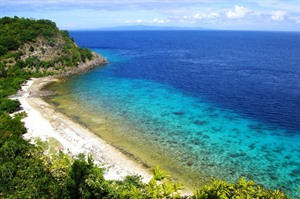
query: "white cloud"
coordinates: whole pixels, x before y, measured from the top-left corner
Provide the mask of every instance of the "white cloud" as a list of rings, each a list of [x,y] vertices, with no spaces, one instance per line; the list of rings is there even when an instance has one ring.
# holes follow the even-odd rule
[[[220,17],[220,14],[216,12],[212,12],[208,14],[207,17],[209,19],[215,19]]]
[[[234,9],[230,10],[227,12],[226,13],[227,18],[236,19],[244,18],[245,16],[251,12],[250,10],[242,6],[240,6],[236,5],[235,7],[234,5]]]
[[[125,23],[128,24],[165,24],[170,22],[170,20],[168,19],[161,19],[155,18],[152,20],[144,20],[140,19],[136,20],[126,20]]]
[[[194,18],[197,19],[202,19],[206,18],[206,15],[203,13],[198,13],[194,15]]]
[[[168,23],[171,21],[168,19],[165,20],[156,18],[154,19],[149,23],[159,24],[163,24]]]
[[[276,10],[277,11],[272,11],[271,20],[276,21],[283,21],[285,17],[286,13],[287,15],[286,11]]]
[[[300,24],[300,16],[291,16],[293,17],[289,17],[288,19],[296,23],[296,24]]]
[[[196,13],[192,18],[196,20],[209,19],[216,19],[220,17],[220,14],[217,12],[202,13],[204,12],[200,13]]]
[[[138,20],[126,20],[125,23],[128,24],[140,24],[146,22],[141,19],[136,19]]]

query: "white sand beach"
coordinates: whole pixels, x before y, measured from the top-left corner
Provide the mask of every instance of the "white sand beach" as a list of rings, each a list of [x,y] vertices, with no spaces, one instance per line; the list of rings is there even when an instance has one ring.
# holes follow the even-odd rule
[[[22,107],[28,116],[23,120],[28,131],[28,133],[24,135],[24,138],[29,139],[41,138],[43,140],[54,138],[63,146],[62,150],[70,155],[75,156],[80,153],[88,154],[92,155],[97,165],[105,168],[105,178],[110,179],[119,180],[128,175],[139,175],[143,177],[143,181],[148,182],[151,177],[150,171],[143,167],[142,165],[126,156],[117,149],[95,135],[87,129],[56,110],[50,105],[40,98],[40,95],[44,93],[40,91],[42,87],[52,81],[56,81],[56,79],[52,77],[45,77],[43,78],[37,78],[28,80],[22,87],[18,94],[17,98],[20,102]]]

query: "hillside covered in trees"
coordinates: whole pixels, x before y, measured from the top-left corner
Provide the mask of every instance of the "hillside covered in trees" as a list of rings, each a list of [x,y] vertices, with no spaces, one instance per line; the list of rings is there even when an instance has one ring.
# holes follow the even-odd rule
[[[33,20],[21,18],[13,18],[3,17],[0,22],[0,53],[2,65],[11,66],[16,66],[29,72],[33,75],[46,74],[55,74],[67,70],[72,67],[77,66],[80,62],[84,62],[88,59],[92,59],[92,55],[91,50],[80,48],[74,43],[73,39],[69,37],[69,33],[66,31],[61,31],[57,28],[55,23],[49,20]]]
[[[93,54],[90,50],[78,47],[70,37],[68,31],[62,31],[57,28],[55,23],[49,20],[34,20],[15,17],[13,18],[5,17],[0,19],[0,86],[0,96],[3,97],[13,94],[22,82],[30,77],[37,77],[49,75],[61,74],[73,69],[79,65],[100,55]]]
[[[34,20],[16,17],[12,18],[5,17],[0,19],[0,198],[122,198],[288,198],[284,193],[265,189],[251,181],[247,181],[242,178],[236,183],[231,183],[214,180],[212,185],[206,186],[197,191],[191,196],[181,196],[178,191],[182,188],[179,183],[175,182],[164,172],[156,168],[153,171],[153,177],[149,183],[143,183],[139,176],[129,176],[122,181],[105,180],[103,176],[104,170],[94,165],[92,157],[87,158],[83,155],[73,158],[61,152],[54,152],[45,156],[44,151],[49,149],[47,143],[39,142],[34,146],[21,137],[27,131],[20,119],[26,116],[23,112],[12,116],[8,115],[20,109],[18,101],[7,99],[10,95],[15,94],[25,80],[31,77],[38,77],[64,73],[89,60],[94,59],[96,55],[89,50],[78,47],[69,36],[68,31],[60,31],[52,21],[46,20]]]

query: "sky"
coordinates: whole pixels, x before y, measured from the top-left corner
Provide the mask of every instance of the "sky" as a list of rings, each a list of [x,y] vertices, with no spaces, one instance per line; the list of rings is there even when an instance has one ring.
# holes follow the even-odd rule
[[[16,16],[21,17],[39,19],[49,19],[55,22],[59,28],[69,30],[94,29],[121,26],[146,25],[151,26],[199,27],[208,29],[227,30],[256,30],[279,31],[300,31],[300,0],[0,0],[0,17],[8,16],[12,17]]]

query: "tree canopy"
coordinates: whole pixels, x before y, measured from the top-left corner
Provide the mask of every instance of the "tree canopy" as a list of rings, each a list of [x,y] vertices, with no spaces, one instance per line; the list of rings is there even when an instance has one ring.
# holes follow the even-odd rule
[[[14,17],[15,18],[4,17],[0,19],[0,64],[2,65],[2,69],[8,70],[13,66],[20,68],[34,76],[42,76],[46,74],[58,74],[78,65],[78,64],[87,60],[91,60],[93,56],[90,50],[78,47],[74,42],[73,38],[70,38],[68,31],[58,29],[55,23],[49,20],[41,19],[37,20],[33,19]]]

